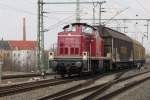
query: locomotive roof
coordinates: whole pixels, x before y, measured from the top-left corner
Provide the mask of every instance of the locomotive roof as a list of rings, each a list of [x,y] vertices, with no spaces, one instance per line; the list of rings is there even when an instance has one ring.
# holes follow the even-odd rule
[[[77,25],[81,25],[85,26],[90,27],[94,30],[96,30],[94,27],[85,23],[73,23],[70,25],[74,26]],[[67,25],[65,27],[64,25],[63,29],[68,28],[70,24]]]

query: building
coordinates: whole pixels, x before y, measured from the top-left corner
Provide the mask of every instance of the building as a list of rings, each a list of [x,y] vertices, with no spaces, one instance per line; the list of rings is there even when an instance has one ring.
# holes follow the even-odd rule
[[[36,41],[32,41],[20,40],[12,40],[8,41],[8,42],[12,50],[36,50]]]
[[[11,48],[12,52],[12,69],[16,71],[27,72],[29,72],[34,71],[34,72],[38,70],[37,65],[37,52],[36,45],[36,41],[32,41],[16,40],[15,40],[8,41],[9,44]]]
[[[11,66],[12,64],[11,59],[12,61],[11,57],[12,59],[12,54],[11,49],[8,42],[3,40],[0,40],[0,59],[3,63],[2,70],[4,71],[11,70]]]

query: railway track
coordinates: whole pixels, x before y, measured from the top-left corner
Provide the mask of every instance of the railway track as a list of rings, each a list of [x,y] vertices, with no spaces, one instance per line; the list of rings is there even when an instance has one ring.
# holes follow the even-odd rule
[[[101,94],[102,94],[110,88],[114,86],[116,84],[121,82],[126,81],[133,78],[140,76],[145,74],[150,73],[150,71],[146,71],[148,72],[145,72],[133,75],[122,78],[118,78],[114,80],[108,82],[101,87],[97,89],[95,90],[97,91],[95,91],[91,94],[83,98],[82,100],[89,100],[93,99],[97,100],[101,99],[99,100],[107,100],[106,97],[108,98],[110,99],[112,97],[107,97],[108,96],[112,95],[109,93],[105,95],[104,95],[101,97],[98,96]],[[126,88],[126,86],[128,87],[129,85],[131,89],[132,87],[139,84],[137,80],[136,82],[131,83],[131,86],[130,83],[126,83],[128,84],[130,84],[125,86],[122,88]],[[144,80],[142,79],[141,78],[140,83],[145,80],[145,79],[144,77]],[[150,77],[146,77],[146,79],[148,79],[150,78]],[[137,84],[132,84],[135,83]],[[123,90],[122,92],[124,92]],[[113,92],[112,93],[113,95]]]
[[[21,78],[33,77],[37,77],[42,75],[40,74],[30,73],[32,74],[27,74],[15,75],[4,75],[3,74],[2,79],[8,79]],[[53,74],[45,74],[48,75],[55,75]]]
[[[76,90],[81,88],[86,87],[92,84],[96,81],[106,76],[109,76],[114,74],[118,74],[117,76],[117,78],[119,74],[120,77],[121,75],[122,74],[131,70],[132,69],[125,69],[127,70],[122,70],[118,72],[117,71],[113,72],[105,73],[95,77],[87,80],[86,82],[78,84],[72,87],[61,91],[51,95],[49,95],[39,98],[39,100],[51,99],[57,97],[68,94],[68,93]],[[134,70],[133,68],[132,70]],[[95,88],[97,88],[96,86]]]
[[[89,77],[90,76],[86,76],[84,77],[80,77],[64,78],[49,79],[41,80],[35,80],[30,82],[26,82],[22,83],[12,84],[1,86],[0,87],[0,97],[11,95],[14,95],[15,94],[24,92],[29,91],[34,89],[43,88],[48,86],[52,86],[59,85],[75,81],[84,80],[91,78],[93,78],[93,76]]]
[[[150,72],[150,71],[145,71],[147,72],[144,72],[136,74],[122,78],[120,78],[124,72],[122,72],[118,73],[117,77],[114,79],[104,83],[92,86],[89,86],[95,81],[101,79],[101,77],[98,77],[94,79],[89,80],[84,83],[82,83],[80,84],[65,90],[59,92],[54,94],[39,98],[39,100],[48,100],[46,99],[53,100],[69,100],[73,98],[87,94],[88,95],[81,99],[86,100],[95,100],[95,97],[99,96],[101,94],[115,84],[119,83],[120,82],[128,80],[138,76],[143,75]],[[105,100],[109,99],[108,96],[112,97],[113,96],[120,92],[121,91],[123,92],[125,89],[129,89],[125,87],[123,90],[121,90],[120,89],[118,93],[117,90],[116,91],[106,95],[102,95],[104,96],[98,98],[98,100]],[[129,86],[130,88],[136,84],[137,84],[137,82],[133,82],[135,83],[132,83],[125,86]],[[143,80],[139,81],[139,83],[143,82],[141,81]],[[144,80],[148,79],[150,78],[147,78]],[[80,89],[81,88],[83,89]]]
[[[16,93],[21,93],[26,91],[30,91],[31,90],[45,87],[49,86],[53,86],[67,83],[75,81],[84,80],[92,79],[93,80],[99,77],[101,77],[107,75],[112,74],[112,72],[110,73],[106,73],[96,77],[96,78],[93,78],[94,77],[96,76],[89,76],[91,77],[87,76],[78,78],[80,77],[74,77],[71,79],[65,79],[67,78],[63,79],[61,78],[55,79],[39,80],[35,81],[27,82],[16,84],[12,84],[8,85],[0,86],[0,97],[11,95],[18,94]],[[75,87],[77,88],[81,87],[79,86]],[[91,82],[92,84],[92,81]]]
[[[140,80],[136,81],[135,81],[125,85],[125,86],[119,89],[113,91],[101,97],[100,97],[97,99],[95,100],[108,100],[116,96],[117,96],[122,93],[140,84],[150,79],[150,77],[147,77]]]
[[[53,86],[61,84],[69,83],[70,82],[78,80],[76,79],[78,78],[75,78],[71,79],[52,79],[40,80],[28,82],[25,82],[23,83],[10,85],[0,86],[0,97],[7,96],[7,95],[11,95],[27,91],[40,88],[49,86]]]

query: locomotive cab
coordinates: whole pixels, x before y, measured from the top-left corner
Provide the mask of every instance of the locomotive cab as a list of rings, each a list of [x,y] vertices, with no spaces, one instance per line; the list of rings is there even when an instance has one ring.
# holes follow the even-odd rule
[[[72,23],[74,24],[66,25],[63,29],[63,31],[58,33],[57,47],[57,51],[54,57],[50,61],[51,67],[53,67],[54,71],[55,71],[63,76],[67,73],[70,77],[71,74],[80,74],[84,72],[91,72],[97,68],[101,64],[100,60],[103,55],[103,41],[99,35],[97,30],[93,27],[84,23]],[[92,66],[96,66],[94,67],[92,69]]]

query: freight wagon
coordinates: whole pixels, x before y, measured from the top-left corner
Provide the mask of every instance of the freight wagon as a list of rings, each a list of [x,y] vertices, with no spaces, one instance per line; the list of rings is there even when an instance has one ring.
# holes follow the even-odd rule
[[[126,35],[122,33],[115,30],[111,29],[107,27],[101,26],[95,26],[99,32],[100,36],[104,39],[104,56],[110,56],[111,60],[110,60],[112,64],[109,65],[107,69],[109,70],[114,69],[122,68],[126,67],[126,68],[134,66],[140,67],[141,66],[145,63],[145,48],[137,41],[133,39],[132,39]]]

